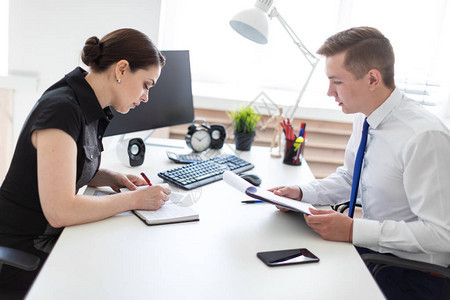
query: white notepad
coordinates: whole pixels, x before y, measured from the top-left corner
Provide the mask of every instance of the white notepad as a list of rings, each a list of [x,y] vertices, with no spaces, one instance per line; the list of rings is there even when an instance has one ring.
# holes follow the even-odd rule
[[[134,210],[133,213],[147,225],[154,225],[184,222],[195,221],[199,220],[199,215],[195,209],[189,206],[196,202],[192,197],[191,192],[176,192],[172,191],[167,202],[159,209],[155,211],[143,210]],[[87,195],[102,196],[116,193],[110,189],[87,187],[83,194]],[[130,192],[130,190],[123,188],[120,192]],[[162,184],[165,186],[170,189],[169,184]],[[140,188],[144,188],[149,186],[141,186]],[[123,213],[119,215],[125,214]]]
[[[133,213],[141,219],[145,223],[148,225],[155,225],[173,223],[195,221],[199,220],[199,215],[192,207],[180,206],[176,204],[169,200],[159,209],[155,211],[143,210],[134,210]]]
[[[184,222],[195,221],[199,220],[199,215],[196,210],[190,206],[183,206],[183,203],[194,203],[191,198],[191,194],[188,192],[183,193],[179,192],[172,192],[169,197],[169,200],[162,207],[155,211],[145,210],[133,210],[133,213],[147,225],[156,225],[174,223]],[[129,189],[121,189],[121,192],[129,192]]]

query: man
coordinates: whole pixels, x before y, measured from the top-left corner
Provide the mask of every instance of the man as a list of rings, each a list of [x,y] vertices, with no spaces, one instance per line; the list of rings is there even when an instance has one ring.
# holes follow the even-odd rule
[[[329,79],[328,95],[333,97],[345,114],[356,113],[352,133],[346,149],[344,165],[326,178],[299,186],[285,186],[271,189],[274,193],[314,204],[334,205],[350,199],[356,154],[361,140],[363,124],[366,117],[369,127],[359,186],[364,216],[360,219],[353,219],[337,212],[326,210],[311,210],[313,215],[305,217],[308,225],[327,240],[352,242],[360,253],[372,252],[391,253],[400,257],[446,266],[450,264],[450,144],[450,132],[435,116],[429,113],[418,104],[405,97],[394,84],[394,54],[390,42],[376,28],[360,27],[340,32],[327,39],[316,53],[326,57],[326,73]],[[439,298],[446,279],[436,277],[426,273],[393,268],[387,268],[379,272],[376,280],[387,297],[393,299],[428,298]]]

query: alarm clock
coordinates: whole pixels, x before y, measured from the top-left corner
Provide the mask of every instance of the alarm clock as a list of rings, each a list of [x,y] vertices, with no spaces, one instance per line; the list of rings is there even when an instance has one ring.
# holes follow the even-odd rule
[[[199,118],[194,120],[192,124],[188,127],[188,131],[185,137],[185,140],[188,146],[195,152],[202,152],[208,149],[218,149],[222,148],[225,140],[226,135],[226,131],[223,125],[215,124],[209,126],[204,119]],[[198,124],[199,121],[202,124]]]

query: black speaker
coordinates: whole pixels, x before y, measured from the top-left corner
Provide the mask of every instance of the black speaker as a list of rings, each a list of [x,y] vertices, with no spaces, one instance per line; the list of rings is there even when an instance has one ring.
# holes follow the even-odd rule
[[[117,149],[119,158],[125,165],[133,167],[142,165],[144,161],[145,155],[145,145],[144,141],[140,138],[134,138],[128,140],[124,139],[120,140]]]

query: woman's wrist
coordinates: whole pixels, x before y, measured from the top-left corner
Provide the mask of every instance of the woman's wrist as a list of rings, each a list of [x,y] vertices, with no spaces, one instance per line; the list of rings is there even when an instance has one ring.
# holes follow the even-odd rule
[[[114,172],[108,169],[99,169],[89,184],[89,185],[98,187],[101,186],[110,186],[114,181]]]

